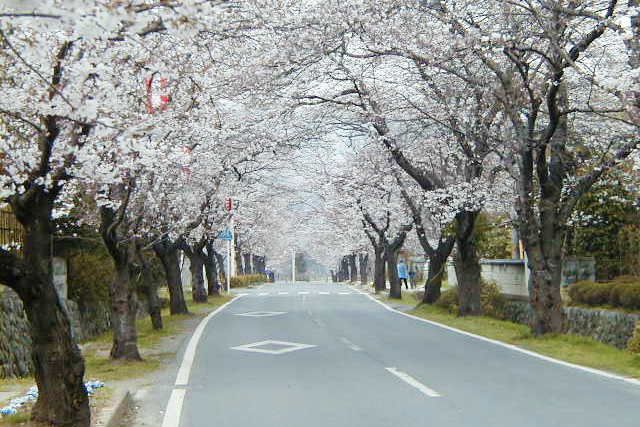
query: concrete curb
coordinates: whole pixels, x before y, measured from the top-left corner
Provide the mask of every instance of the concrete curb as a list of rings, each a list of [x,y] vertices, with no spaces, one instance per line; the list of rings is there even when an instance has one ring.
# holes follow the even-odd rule
[[[131,406],[133,402],[131,393],[127,390],[121,390],[115,392],[111,400],[114,404],[108,407],[103,410],[92,425],[94,426],[107,427],[118,427],[124,415]]]

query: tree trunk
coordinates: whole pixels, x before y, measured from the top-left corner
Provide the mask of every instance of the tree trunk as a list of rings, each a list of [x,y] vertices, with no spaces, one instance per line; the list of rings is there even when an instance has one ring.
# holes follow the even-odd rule
[[[237,275],[245,275],[242,263],[242,257],[240,248],[238,243],[238,239],[236,235],[234,248],[231,249],[235,251],[236,276]]]
[[[252,254],[248,253],[243,254],[244,273],[247,274],[254,274],[253,266],[251,264],[251,255]]]
[[[204,283],[203,269],[206,259],[206,257],[203,250],[207,242],[203,239],[191,246],[185,241],[183,241],[181,247],[185,254],[189,259],[190,265],[192,292],[193,301],[197,303],[203,303],[208,301],[207,294]]]
[[[264,269],[261,264],[261,257],[257,255],[253,254],[252,255],[252,267],[253,265],[254,274],[264,274]]]
[[[110,284],[111,310],[111,320],[112,324],[113,340],[110,357],[114,359],[137,360],[141,360],[137,344],[136,316],[137,310],[137,295],[130,276],[129,263],[114,260],[114,264],[116,272],[115,276]]]
[[[110,285],[109,290],[111,302],[111,317],[113,336],[113,342],[110,357],[114,359],[141,360],[137,344],[136,318],[137,308],[137,296],[135,287],[130,275],[131,256],[130,251],[130,244],[122,242],[118,230],[121,225],[116,213],[113,209],[106,207],[100,207],[101,216],[100,233],[107,249],[114,263],[115,275]]]
[[[20,296],[30,325],[33,348],[32,355],[35,381],[39,391],[39,395],[31,413],[31,419],[37,422],[73,427],[90,427],[90,415],[89,402],[83,380],[85,368],[81,353],[71,334],[71,328],[67,313],[60,300],[53,284],[51,253],[51,212],[57,191],[46,192],[33,188],[37,193],[24,204],[18,199],[11,200],[11,205],[18,220],[24,227],[23,260],[1,249],[0,279]]]
[[[563,306],[560,289],[561,279],[561,268],[562,260],[559,254],[549,260],[548,266],[552,268],[546,268],[542,258],[539,252],[531,251],[535,253],[528,259],[532,266],[532,282],[530,300],[534,315],[534,319],[532,327],[533,333],[537,335],[553,332],[563,332],[567,330],[566,317]]]
[[[387,273],[389,278],[390,284],[390,290],[389,297],[396,299],[402,299],[401,284],[397,272],[397,251],[385,252],[385,256],[387,263]]]
[[[170,314],[173,315],[189,313],[184,296],[180,271],[180,263],[178,253],[178,249],[176,243],[170,243],[165,241],[161,241],[153,245],[154,252],[160,260],[165,272],[169,292],[170,306]]]
[[[450,252],[443,258],[440,253],[433,253],[428,256],[429,262],[427,279],[425,283],[425,291],[422,302],[428,304],[432,304],[438,300],[441,294],[441,288],[444,271],[446,267],[446,260]]]
[[[374,273],[375,293],[386,292],[386,278],[384,252],[383,248],[374,248],[375,253],[374,266]]]
[[[347,258],[349,259],[350,273],[350,278],[349,278],[352,283],[356,282],[358,277],[356,261],[357,254],[352,254]]]
[[[154,330],[159,330],[163,328],[163,325],[161,313],[162,306],[157,290],[157,283],[152,279],[149,265],[145,256],[144,255],[142,247],[142,242],[136,242],[136,254],[140,263],[142,279],[142,284],[143,291],[146,296],[148,301],[150,318]]]
[[[332,281],[332,282],[336,283],[338,280],[337,281],[337,276],[334,270],[330,270]]]
[[[213,254],[214,254],[216,259],[219,273],[219,277],[221,285],[221,286],[225,287],[226,285],[226,276],[225,269],[224,260],[223,256],[212,247]]]
[[[466,316],[471,315],[476,316],[482,314],[481,295],[481,270],[475,247],[475,240],[474,225],[478,212],[466,211],[459,213],[456,217],[457,232],[456,237],[457,250],[454,260],[455,264],[455,268],[458,284],[458,290],[460,305],[460,316]]]
[[[340,281],[348,281],[350,276],[349,275],[349,257],[344,255],[341,261],[341,269],[340,267],[341,274]]]
[[[205,267],[207,282],[207,287],[208,295],[213,295],[220,296],[220,285],[218,279],[218,274],[216,262],[216,258],[214,252],[213,245],[210,241],[206,245],[207,252],[205,260]]]
[[[362,254],[363,253],[359,254],[359,259],[360,275],[362,284],[364,285],[368,284],[368,253]]]

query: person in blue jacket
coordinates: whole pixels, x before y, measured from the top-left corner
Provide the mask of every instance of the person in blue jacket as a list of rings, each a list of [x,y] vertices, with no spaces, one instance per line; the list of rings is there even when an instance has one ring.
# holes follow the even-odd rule
[[[400,280],[400,285],[405,284],[406,289],[409,289],[408,280],[408,273],[406,264],[405,264],[403,259],[400,259],[397,265],[397,271],[398,277]]]

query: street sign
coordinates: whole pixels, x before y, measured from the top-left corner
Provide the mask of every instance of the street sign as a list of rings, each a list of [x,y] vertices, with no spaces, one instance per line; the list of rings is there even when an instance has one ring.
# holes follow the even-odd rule
[[[231,211],[232,211],[234,206],[233,205],[233,199],[229,197],[229,198],[226,199],[225,206],[226,211],[230,212]]]
[[[233,237],[231,231],[227,229],[228,230],[226,230],[219,232],[218,237],[219,238],[223,240],[232,240]]]

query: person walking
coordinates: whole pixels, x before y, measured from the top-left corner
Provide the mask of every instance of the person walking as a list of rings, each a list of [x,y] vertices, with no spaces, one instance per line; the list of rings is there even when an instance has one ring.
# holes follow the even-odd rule
[[[397,265],[397,271],[398,277],[400,280],[400,286],[404,282],[406,289],[409,289],[408,280],[408,273],[406,264],[405,264],[403,259],[400,259],[398,264]]]

